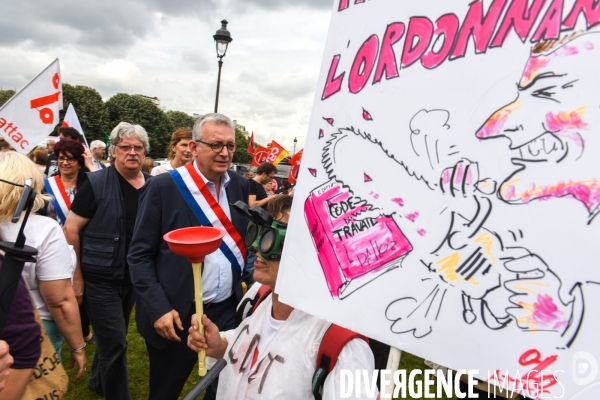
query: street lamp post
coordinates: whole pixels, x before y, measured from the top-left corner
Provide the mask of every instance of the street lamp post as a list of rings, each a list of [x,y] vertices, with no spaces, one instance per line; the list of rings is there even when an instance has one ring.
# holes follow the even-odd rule
[[[88,119],[87,115],[83,115],[82,117],[83,125],[83,131],[85,131],[81,133],[85,133],[86,127],[86,123]]]
[[[215,35],[213,35],[216,45],[217,56],[219,59],[218,64],[219,68],[218,75],[216,95],[215,106],[215,114],[218,110],[218,105],[220,85],[221,69],[223,64],[222,59],[225,56],[229,43],[233,40],[227,28],[228,20],[221,20],[222,25],[221,28],[217,30]]]
[[[293,143],[293,155],[295,155],[295,151],[297,143],[297,139],[295,136]]]

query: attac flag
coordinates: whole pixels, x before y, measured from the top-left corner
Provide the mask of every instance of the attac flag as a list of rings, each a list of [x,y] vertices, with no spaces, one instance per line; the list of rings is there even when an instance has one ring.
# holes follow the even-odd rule
[[[269,150],[269,154],[266,161],[276,166],[277,165],[289,154],[283,147],[273,140],[271,143]]]
[[[0,133],[15,150],[23,154],[27,154],[39,143],[52,132],[59,119],[59,110],[63,109],[62,84],[60,74],[59,60],[57,59],[0,108]]]
[[[302,149],[292,157],[289,162],[290,162],[291,167],[288,175],[288,179],[289,183],[293,185],[295,184],[297,180],[301,162],[302,155],[303,153],[303,149]]]
[[[257,167],[267,161],[267,157],[269,156],[269,149],[265,148],[261,146],[258,146],[255,151],[253,155],[251,166]]]
[[[83,137],[86,144],[90,148],[88,143],[81,125],[72,103],[70,103],[68,107],[64,118],[62,124],[63,127],[70,127],[76,129]]]
[[[254,145],[254,134],[252,131],[252,134],[249,140],[247,152],[251,154],[254,154],[255,150]]]

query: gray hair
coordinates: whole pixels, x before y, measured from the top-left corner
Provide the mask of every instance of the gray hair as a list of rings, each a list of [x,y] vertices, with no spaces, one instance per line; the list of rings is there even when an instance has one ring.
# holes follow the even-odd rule
[[[114,152],[114,147],[125,138],[136,138],[142,142],[144,149],[146,154],[148,154],[150,149],[149,141],[147,132],[141,125],[133,124],[125,122],[120,122],[112,131],[110,135],[110,141]]]
[[[235,125],[232,120],[228,117],[222,114],[216,113],[209,113],[199,118],[195,123],[193,127],[192,135],[192,139],[195,141],[201,140],[202,136],[202,129],[204,124],[208,122],[219,124],[224,124],[230,126],[235,135]]]
[[[90,150],[93,150],[98,148],[102,148],[102,149],[106,148],[106,144],[103,142],[99,140],[95,140],[91,142],[90,146]]]

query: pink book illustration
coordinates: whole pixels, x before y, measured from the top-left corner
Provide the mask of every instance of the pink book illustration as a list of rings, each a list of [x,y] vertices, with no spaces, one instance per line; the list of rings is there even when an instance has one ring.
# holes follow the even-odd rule
[[[412,250],[412,246],[391,217],[383,216],[373,218],[362,215],[371,208],[366,202],[356,200],[348,190],[332,180],[312,192],[305,202],[305,215],[331,295],[335,297],[343,298],[389,270],[400,266],[402,259]]]

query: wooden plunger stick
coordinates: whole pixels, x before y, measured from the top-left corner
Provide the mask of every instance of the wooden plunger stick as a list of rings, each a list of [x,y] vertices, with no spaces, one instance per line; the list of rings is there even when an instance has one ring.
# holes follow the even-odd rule
[[[198,321],[199,331],[204,336],[204,326],[202,325],[203,307],[203,299],[202,280],[201,275],[202,267],[202,263],[192,263],[193,272],[194,280],[195,298],[196,306],[196,316]],[[207,372],[205,357],[206,357],[205,350],[201,349],[198,354],[199,364],[199,376],[205,376]]]

